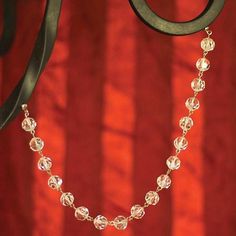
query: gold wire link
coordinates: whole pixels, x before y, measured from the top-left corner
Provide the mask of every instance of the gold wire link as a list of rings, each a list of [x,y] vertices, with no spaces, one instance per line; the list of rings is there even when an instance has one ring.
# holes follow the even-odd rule
[[[24,111],[25,118],[29,117],[29,111],[27,110]]]
[[[94,218],[91,216],[89,216],[85,219],[88,221],[94,221]]]
[[[203,76],[204,72],[203,71],[199,71],[198,73],[198,77],[200,80]]]
[[[24,112],[25,117],[27,118],[29,116],[29,112],[27,108],[27,104],[22,104],[21,107]]]
[[[76,210],[76,207],[74,203],[73,203],[69,206],[72,208],[75,210]]]
[[[42,157],[44,157],[44,155],[41,149],[39,152],[38,150],[39,155]]]
[[[157,186],[155,193],[156,191],[157,193],[161,191],[163,189],[161,187]]]
[[[182,137],[185,137],[187,135],[188,131],[187,130],[183,130],[182,133]]]
[[[30,132],[33,137],[35,137],[35,130],[33,130],[31,131]]]
[[[48,170],[46,171],[49,176],[52,176],[52,174],[51,170]]]
[[[56,190],[62,194],[64,193],[61,187]]]
[[[190,117],[194,112],[193,111],[189,111],[188,117]]]
[[[176,150],[176,156],[182,151],[178,149],[177,149]]]
[[[169,169],[168,169],[166,173],[166,175],[171,175],[169,174],[173,171]]]
[[[146,201],[143,205],[144,208],[148,208],[150,206]]]
[[[205,59],[208,53],[208,51],[203,51],[203,56]]]
[[[134,220],[134,217],[130,215],[130,216],[127,217],[127,220],[130,221]]]
[[[207,34],[209,38],[212,34],[213,33],[212,30],[210,30],[208,26],[207,28],[206,26],[205,31]]]
[[[114,221],[112,220],[110,221],[108,221],[108,225],[113,226],[114,226]]]

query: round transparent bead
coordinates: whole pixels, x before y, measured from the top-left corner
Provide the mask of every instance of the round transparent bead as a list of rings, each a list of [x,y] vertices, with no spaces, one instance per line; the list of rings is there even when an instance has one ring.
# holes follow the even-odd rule
[[[197,60],[196,65],[196,66],[198,70],[203,72],[208,70],[210,67],[210,61],[208,59],[204,58],[201,58]]]
[[[65,192],[67,193],[62,193],[61,197],[60,198],[60,202],[61,202],[63,206],[71,206],[74,202],[74,196],[69,192]]]
[[[191,89],[192,87],[193,91],[198,92],[200,92],[204,90],[205,88],[205,81],[199,78],[195,78],[191,83]]]
[[[186,106],[189,111],[193,111],[197,110],[200,106],[199,100],[198,99],[194,97],[191,97],[187,99],[185,103]]]
[[[132,205],[131,212],[131,216],[135,218],[136,219],[140,219],[145,215],[145,211],[143,207],[139,205],[134,205],[133,207]]]
[[[162,175],[160,175],[157,179],[157,185],[162,188],[169,188],[171,184],[171,180],[169,176],[164,174]]]
[[[25,118],[22,122],[22,127],[25,131],[29,132],[33,131],[36,127],[37,124],[36,123],[34,119],[29,117]]]
[[[170,156],[166,161],[166,163],[169,169],[172,170],[177,170],[180,166],[181,162],[177,156]]]
[[[89,216],[89,210],[85,207],[82,206],[77,208],[76,207],[75,214],[76,219],[83,221]]]
[[[117,216],[114,220],[114,225],[116,229],[121,230],[125,230],[127,228],[128,222],[127,218],[123,216]]]
[[[50,170],[52,166],[52,162],[50,158],[48,157],[41,157],[38,162],[38,169],[42,171],[46,171]]]
[[[102,230],[106,228],[108,224],[108,222],[107,218],[101,215],[98,215],[94,220],[94,224],[97,229]]]
[[[189,117],[182,117],[179,122],[180,129],[181,128],[184,130],[182,131],[186,131],[190,130],[193,125],[193,120]]]
[[[213,39],[209,38],[204,38],[201,42],[201,47],[203,50],[208,52],[214,50],[215,46],[215,43]]]
[[[29,145],[31,150],[36,151],[34,152],[39,151],[40,151],[42,150],[44,146],[44,142],[38,137],[33,137],[30,141]]]
[[[157,192],[153,191],[149,191],[145,196],[145,200],[147,204],[152,205],[156,205],[159,201],[159,196]]]
[[[48,180],[48,184],[50,188],[58,190],[61,186],[63,181],[62,180],[59,176],[55,175],[51,176],[50,177]]]
[[[188,144],[188,142],[186,138],[181,136],[179,137],[177,137],[174,141],[174,145],[177,150],[185,150],[187,148]]]

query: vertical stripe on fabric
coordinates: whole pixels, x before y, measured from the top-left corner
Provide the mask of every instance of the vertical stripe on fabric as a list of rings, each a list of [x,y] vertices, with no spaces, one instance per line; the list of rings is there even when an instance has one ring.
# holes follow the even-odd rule
[[[103,91],[105,63],[105,26],[106,6],[105,1],[79,1],[75,0],[70,2],[69,12],[71,13],[69,24],[69,58],[68,67],[70,68],[68,76],[67,93],[67,112],[66,116],[67,136],[67,146],[65,168],[66,189],[75,195],[75,206],[86,206],[90,211],[91,216],[101,213],[102,198],[102,178],[101,174],[102,158],[102,147],[101,143],[103,110]],[[64,235],[75,235],[77,231],[82,235],[100,235],[100,233],[94,226],[92,222],[85,222],[77,221],[74,217],[72,209],[65,209],[64,230]]]
[[[132,181],[133,151],[133,138],[135,114],[134,105],[134,74],[135,52],[135,32],[134,15],[130,9],[128,3],[115,0],[109,0],[107,3],[108,9],[106,23],[106,82],[104,88],[104,110],[102,144],[103,146],[103,202],[104,206],[103,213],[111,219],[119,215],[129,216],[129,211],[133,197]],[[101,235],[120,235],[120,232],[109,226]],[[126,231],[121,235],[133,236],[131,227],[128,227]]]
[[[60,176],[63,180],[63,190],[65,185],[64,176],[64,165],[66,157],[66,138],[65,140],[66,128],[65,115],[67,103],[67,93],[66,88],[68,73],[67,65],[68,57],[68,28],[64,25],[68,25],[69,19],[68,10],[62,10],[57,38],[50,60],[38,83],[37,87],[34,92],[35,98],[34,102],[36,113],[37,113],[36,120],[38,124],[37,131],[37,135],[43,139],[45,143],[45,146],[43,150],[44,155],[50,157],[53,163],[52,170],[52,174]],[[64,210],[59,201],[60,193],[49,188],[47,183],[48,179],[48,175],[38,170],[37,163],[39,156],[35,153],[34,166],[34,186],[33,190],[34,202],[34,222],[35,220],[33,235],[37,236],[40,235],[63,235],[63,212]],[[63,7],[67,8],[66,2]]]
[[[203,177],[203,173],[202,169],[203,165],[203,154],[202,150],[203,140],[203,131],[204,121],[203,119],[205,110],[204,99],[205,90],[197,96],[200,101],[200,109],[193,113],[193,117],[194,125],[187,136],[187,139],[189,143],[187,150],[180,154],[180,158],[182,162],[181,168],[172,175],[174,179],[173,184],[172,198],[173,206],[173,236],[191,235],[196,236],[204,236],[204,223],[203,221],[204,211],[203,207],[204,203],[204,189],[202,183]],[[173,139],[182,133],[182,131],[179,127],[179,122],[180,118],[188,114],[188,110],[185,106],[185,102],[187,98],[192,96],[193,92],[190,86],[192,80],[197,77],[198,72],[195,66],[197,59],[202,57],[202,50],[200,46],[201,39],[206,35],[200,33],[188,36],[176,37],[174,39],[175,50],[174,52],[173,73],[173,80],[172,80],[174,108],[173,125],[174,123]],[[197,7],[195,3],[191,3],[187,1],[176,1],[177,7],[176,15],[180,18],[184,16],[189,18],[197,12],[201,12],[203,4],[201,2]]]
[[[212,26],[213,30],[213,37],[217,45],[214,51],[209,57],[211,62],[211,68],[207,81],[208,90],[205,101],[206,107],[204,133],[205,144],[203,149],[205,158],[203,170],[205,174],[203,185],[205,189],[205,203],[204,207],[205,213],[204,218],[206,227],[206,236],[217,235],[235,235],[236,229],[236,209],[235,204],[236,186],[235,182],[236,176],[235,168],[236,164],[236,147],[235,143],[236,133],[236,98],[235,94],[236,88],[235,76],[236,70],[236,52],[235,35],[236,37],[235,12],[231,9],[236,9],[236,1],[226,1],[223,12]]]
[[[165,160],[172,151],[171,137],[172,125],[172,88],[171,86],[173,51],[172,37],[159,33],[150,29],[140,21],[137,21],[138,28],[137,32],[136,55],[135,80],[135,107],[136,111],[135,130],[135,142],[134,151],[135,155],[133,179],[134,183],[134,204],[140,203],[143,204],[146,192],[156,189],[156,180],[159,175],[163,174],[166,170]],[[167,236],[171,234],[171,207],[170,190],[160,192],[160,201],[156,207],[150,206],[146,211],[146,215],[139,221],[133,222],[134,231],[134,235],[163,235]],[[170,15],[174,14],[173,8],[165,8],[163,4],[162,6],[158,8],[160,12]]]

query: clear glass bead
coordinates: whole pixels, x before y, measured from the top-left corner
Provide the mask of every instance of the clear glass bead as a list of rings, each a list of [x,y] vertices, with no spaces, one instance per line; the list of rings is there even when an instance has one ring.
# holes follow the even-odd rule
[[[213,39],[209,38],[204,38],[201,42],[201,47],[203,50],[208,52],[214,50],[215,46],[215,43]]]
[[[107,218],[101,215],[98,215],[94,220],[94,224],[97,229],[102,230],[106,228],[108,224],[108,222]]]
[[[191,83],[191,89],[192,87],[193,91],[198,92],[200,92],[204,90],[205,88],[205,81],[199,78],[195,78]]]
[[[76,208],[75,213],[75,217],[79,220],[84,221],[89,215],[89,210],[85,207],[81,206],[81,207]]]
[[[186,138],[181,136],[179,137],[177,137],[174,141],[174,145],[177,150],[185,150],[187,148],[188,144],[188,142]]]
[[[198,99],[194,97],[191,97],[187,99],[185,103],[186,106],[189,111],[193,111],[197,110],[200,106],[200,103]]]
[[[33,131],[36,127],[37,124],[36,123],[34,119],[29,117],[25,118],[22,122],[22,129],[23,129],[28,132],[29,132]]]
[[[166,163],[169,169],[171,170],[175,170],[179,168],[181,163],[181,162],[177,156],[170,156],[166,161]]]
[[[41,157],[38,162],[38,169],[42,171],[46,171],[50,170],[52,166],[52,162],[50,158],[48,157]]]
[[[42,150],[44,146],[44,142],[38,137],[33,137],[30,141],[29,145],[31,150],[36,151],[34,152],[39,151],[40,151]]]
[[[133,207],[132,205],[131,212],[131,216],[135,218],[136,219],[140,219],[145,215],[145,211],[143,207],[139,205],[134,205]]]
[[[157,185],[162,188],[169,188],[171,184],[171,180],[169,176],[164,174],[162,175],[160,175],[157,179]]]
[[[61,186],[63,181],[62,180],[59,176],[55,175],[51,176],[50,177],[48,180],[48,184],[50,188],[58,190]]]
[[[121,230],[125,230],[127,228],[128,222],[127,218],[123,216],[117,216],[114,220],[114,225],[116,229]]]
[[[190,130],[193,125],[193,120],[189,117],[182,117],[179,122],[180,129],[181,128],[184,130],[182,131],[186,131]]]
[[[60,202],[61,202],[63,206],[70,206],[72,205],[74,201],[74,196],[69,192],[65,192],[67,193],[62,193],[61,197],[60,198]]]
[[[152,205],[156,205],[159,201],[159,196],[157,192],[153,191],[149,191],[145,196],[145,200],[147,204]]]
[[[208,59],[204,58],[202,58],[198,59],[198,61],[196,62],[196,66],[198,70],[203,72],[208,70],[210,67],[210,61]]]

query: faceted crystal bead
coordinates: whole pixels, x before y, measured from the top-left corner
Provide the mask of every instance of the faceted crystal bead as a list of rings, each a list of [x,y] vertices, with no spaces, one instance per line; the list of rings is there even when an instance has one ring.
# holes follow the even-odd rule
[[[186,131],[190,130],[193,125],[193,120],[189,117],[182,117],[179,122],[179,126],[185,131]]]
[[[186,138],[181,136],[179,137],[177,137],[174,141],[174,145],[177,150],[185,150],[187,148],[188,144],[188,142]]]
[[[36,151],[40,151],[42,150],[44,146],[44,142],[38,137],[33,137],[35,138],[32,138],[29,144],[30,145],[30,149],[36,152]]]
[[[194,97],[191,97],[187,99],[185,103],[186,106],[189,111],[193,111],[197,110],[200,106],[199,100],[198,99]]]
[[[59,176],[55,175],[51,176],[48,180],[48,184],[50,188],[51,187],[53,189],[54,189],[58,190],[61,186],[63,181],[62,180]]]
[[[108,224],[108,222],[107,218],[101,215],[98,215],[94,220],[94,224],[97,229],[102,230],[106,228]]]
[[[204,58],[202,58],[198,59],[198,61],[196,62],[196,66],[198,70],[203,72],[208,70],[210,67],[210,61],[208,59]]]
[[[149,191],[145,196],[145,200],[147,204],[152,205],[156,205],[159,201],[159,196],[157,192],[153,191]]]
[[[134,205],[133,207],[132,205],[131,212],[131,216],[135,218],[136,219],[140,219],[145,215],[145,211],[143,207],[139,205]]]
[[[85,207],[81,206],[81,207],[76,208],[75,213],[75,217],[79,220],[84,221],[89,215],[89,210]]]
[[[166,163],[169,169],[174,170],[178,169],[180,166],[181,162],[177,156],[171,156],[167,159]]]
[[[34,119],[29,117],[25,118],[22,122],[22,128],[26,131],[30,132],[34,130],[35,129],[37,124],[36,123]]]
[[[125,230],[127,228],[128,222],[127,218],[123,216],[117,216],[114,220],[114,225],[116,229],[121,230]]]
[[[171,184],[171,180],[169,176],[168,175],[164,175],[164,174],[160,176],[157,178],[157,185],[162,188],[169,188]]]
[[[201,47],[203,50],[209,52],[207,51],[211,51],[214,50],[215,46],[215,43],[213,39],[209,38],[204,38],[201,42]]]
[[[60,202],[61,202],[63,206],[70,206],[72,205],[74,201],[74,196],[69,192],[65,192],[67,193],[62,193],[61,197],[60,198]]]
[[[52,166],[52,162],[50,158],[48,157],[41,157],[38,162],[38,166],[39,170],[43,171],[47,171],[51,169]]]
[[[201,79],[197,78],[195,78],[191,83],[191,89],[192,87],[193,91],[198,92],[200,92],[204,90],[205,88],[205,81]]]

